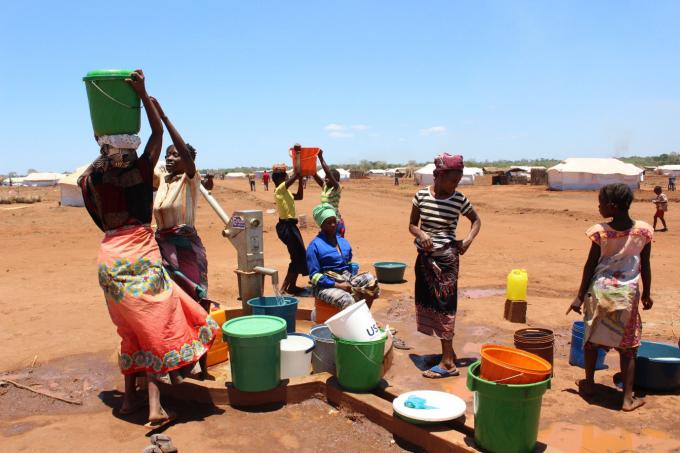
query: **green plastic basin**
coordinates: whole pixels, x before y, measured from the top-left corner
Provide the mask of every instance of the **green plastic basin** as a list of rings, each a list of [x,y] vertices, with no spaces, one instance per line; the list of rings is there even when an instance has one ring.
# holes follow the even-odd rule
[[[404,281],[404,275],[406,267],[406,264],[401,262],[389,262],[376,262],[374,265],[376,272],[376,276],[379,282],[384,283],[400,283]]]

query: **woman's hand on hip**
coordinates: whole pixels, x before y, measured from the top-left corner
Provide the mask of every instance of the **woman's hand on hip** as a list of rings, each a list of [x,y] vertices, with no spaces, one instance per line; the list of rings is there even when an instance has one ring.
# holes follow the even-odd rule
[[[464,239],[466,240],[457,241],[457,245],[459,252],[460,255],[464,255],[470,246],[472,242],[472,241],[468,239]]]
[[[422,248],[428,251],[432,250],[433,246],[433,243],[431,237],[426,233],[421,231],[419,235],[418,236],[419,241]]]

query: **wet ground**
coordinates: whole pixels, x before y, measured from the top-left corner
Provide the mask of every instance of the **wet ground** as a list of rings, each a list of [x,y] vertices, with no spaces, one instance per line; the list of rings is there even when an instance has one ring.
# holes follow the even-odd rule
[[[148,431],[142,426],[146,419],[146,411],[124,417],[116,413],[122,397],[115,361],[104,355],[79,355],[53,361],[33,368],[0,374],[0,381],[9,379],[50,395],[39,394],[9,385],[0,386],[0,452],[72,452],[89,451],[103,452],[141,451],[148,442]],[[172,439],[181,452],[209,451],[234,452],[294,451],[298,452],[335,451],[361,452],[368,451],[405,451],[389,432],[365,419],[363,415],[336,409],[319,399],[311,399],[299,404],[255,408],[242,410],[230,407],[218,407],[164,398],[165,407],[179,414],[178,420],[165,431]],[[53,396],[83,403],[71,404],[57,400]]]

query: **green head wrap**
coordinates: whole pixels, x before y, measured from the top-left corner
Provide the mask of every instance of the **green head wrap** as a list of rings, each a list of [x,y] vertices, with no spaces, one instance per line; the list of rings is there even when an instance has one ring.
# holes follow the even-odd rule
[[[313,208],[312,212],[315,223],[320,227],[326,219],[337,216],[335,209],[331,204],[327,203],[322,203]]]

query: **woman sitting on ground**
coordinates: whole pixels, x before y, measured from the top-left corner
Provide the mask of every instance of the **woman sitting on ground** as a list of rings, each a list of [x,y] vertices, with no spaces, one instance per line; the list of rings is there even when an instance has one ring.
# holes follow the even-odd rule
[[[121,338],[119,366],[125,377],[125,392],[120,414],[128,414],[144,407],[146,402],[136,389],[136,376],[146,373],[148,384],[149,428],[157,429],[173,420],[174,415],[161,406],[158,380],[166,380],[177,383],[182,381],[181,370],[190,370],[209,348],[219,327],[198,304],[170,279],[162,264],[161,255],[150,226],[153,201],[153,172],[161,150],[163,130],[162,122],[145,88],[143,71],[136,70],[129,81],[142,100],[152,132],[143,154],[137,158],[136,149],[140,144],[137,135],[117,135],[97,137],[101,154],[78,180],[88,212],[96,224],[105,234],[101,244],[97,261],[99,284],[103,290],[109,314]]]
[[[369,308],[380,293],[378,283],[374,276],[367,272],[354,276],[351,273],[352,249],[348,241],[337,234],[337,216],[334,207],[327,203],[323,203],[313,208],[313,216],[316,223],[321,229],[319,233],[311,242],[306,250],[307,263],[315,297],[324,302],[343,309],[359,300],[365,300]]]

